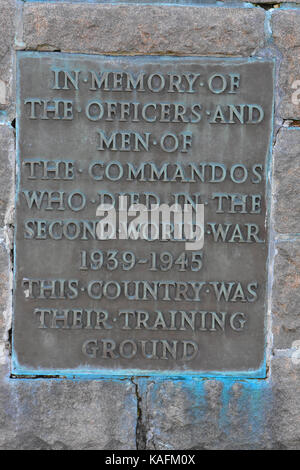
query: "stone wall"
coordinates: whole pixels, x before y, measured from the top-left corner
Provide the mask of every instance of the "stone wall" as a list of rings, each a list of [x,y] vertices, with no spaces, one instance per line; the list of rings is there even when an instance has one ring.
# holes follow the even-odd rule
[[[216,5],[172,5],[120,3],[111,4],[85,1],[62,2],[0,0],[0,270],[0,449],[300,449],[300,358],[300,271],[300,95],[295,99],[295,81],[300,79],[300,0],[273,4],[268,0],[255,0],[254,4],[220,2]],[[93,380],[66,380],[58,378],[15,379],[10,376],[12,299],[12,280],[14,213],[15,123],[15,50],[30,50],[133,55],[137,54],[190,55],[225,57],[242,57],[255,56],[276,58],[276,115],[273,148],[273,165],[271,249],[269,280],[270,310],[268,314],[268,375],[266,379],[194,379],[128,378]]]

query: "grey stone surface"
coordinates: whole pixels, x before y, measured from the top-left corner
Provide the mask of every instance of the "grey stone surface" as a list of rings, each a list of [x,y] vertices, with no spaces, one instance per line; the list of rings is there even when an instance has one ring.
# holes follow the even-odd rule
[[[11,304],[10,275],[11,269],[9,248],[7,246],[3,231],[1,229],[0,236],[0,364],[5,362],[6,357],[8,353],[10,346],[8,342],[8,331],[10,327],[11,314],[11,310],[10,305]]]
[[[0,18],[0,29],[1,33],[0,38],[0,111],[5,109],[10,118],[14,119],[14,85],[13,62],[13,52],[15,32],[15,0],[0,0],[0,9],[1,13]]]
[[[45,380],[41,379],[33,380],[9,379],[2,370],[2,379],[0,383],[0,449],[23,449],[46,450],[83,449],[88,450],[107,449],[135,449],[136,417],[137,407],[135,393],[135,387],[129,380],[123,381],[99,381]]]
[[[272,403],[272,446],[274,449],[291,450],[300,450],[300,422],[299,424],[300,408],[299,394],[300,386],[300,360],[296,363],[291,356],[287,354],[286,356],[275,355],[272,360],[271,367]]]
[[[222,379],[217,380],[199,379],[197,380],[180,380],[176,381],[164,380],[153,382],[140,383],[142,394],[142,415],[145,427],[144,435],[147,448],[164,450],[175,449],[195,450],[220,449],[255,449],[272,448],[273,444],[272,435],[272,389],[269,381]]]
[[[206,379],[173,381],[169,380],[139,380],[139,387],[142,398],[142,431],[146,448],[160,450],[183,449],[188,450],[227,449],[262,449],[266,450],[289,449],[300,449],[300,426],[298,418],[300,414],[299,396],[300,376],[300,360],[296,363],[290,353],[272,356],[270,377],[265,380]]]
[[[271,24],[273,40],[273,44],[279,49],[282,56],[279,66],[279,83],[281,98],[278,109],[279,116],[284,119],[300,119],[300,93],[296,96],[297,89],[300,90],[300,82],[295,84],[296,81],[300,81],[300,10],[287,10],[276,9],[272,14]],[[295,103],[293,103],[293,93],[294,99]]]
[[[273,188],[274,206],[274,230],[278,233],[300,233],[300,189],[299,185],[300,171],[300,127],[292,129],[281,129],[277,136],[273,152],[274,172]]]
[[[24,32],[23,39],[27,49],[46,50],[60,50],[65,52],[143,54],[163,54],[210,55],[247,56],[252,54],[257,47],[262,47],[264,40],[264,22],[265,12],[261,9],[229,8],[183,6],[127,5],[117,4],[113,5],[89,4],[46,4],[24,3]]]
[[[0,125],[0,227],[4,227],[4,224],[9,222],[10,216],[7,212],[14,199],[14,172],[15,144],[14,129],[7,124]]]
[[[273,344],[274,348],[283,349],[287,349],[291,348],[294,341],[300,340],[300,239],[296,241],[290,242],[278,242],[276,245],[276,252],[275,263],[273,272],[274,278],[272,293],[273,339]]]

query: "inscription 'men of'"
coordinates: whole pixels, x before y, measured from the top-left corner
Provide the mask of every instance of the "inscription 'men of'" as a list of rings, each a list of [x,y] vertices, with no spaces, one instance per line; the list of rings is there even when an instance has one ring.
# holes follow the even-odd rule
[[[16,242],[13,333],[14,337],[13,370],[14,374],[94,374],[229,374],[264,377],[264,326],[266,307],[266,267],[268,247],[266,192],[268,150],[271,135],[273,90],[273,62],[259,59],[211,59],[195,57],[110,57],[49,53],[20,52],[18,58],[18,165]],[[186,218],[178,219],[178,208],[184,208],[197,218],[200,206],[203,234],[201,244],[188,236],[178,237],[178,227],[186,227]],[[145,217],[157,210],[157,225]],[[99,236],[100,221],[105,230],[105,236]],[[158,235],[152,238],[152,225],[158,229]],[[148,230],[140,237],[143,227]]]

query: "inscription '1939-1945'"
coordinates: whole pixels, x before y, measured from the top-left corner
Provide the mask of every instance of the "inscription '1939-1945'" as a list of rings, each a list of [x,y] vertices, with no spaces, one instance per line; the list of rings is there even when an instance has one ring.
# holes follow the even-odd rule
[[[266,306],[266,264],[268,247],[266,191],[268,176],[268,154],[271,135],[273,90],[273,61],[258,59],[211,59],[196,57],[111,57],[22,52],[18,56],[18,169],[15,279],[13,371],[17,375],[41,371],[45,374],[59,373],[86,374],[197,374],[231,374],[264,377],[264,326]],[[196,242],[187,235],[185,214],[178,223],[178,207],[191,214],[190,230],[195,227],[200,206],[202,238]],[[99,236],[99,221],[105,227],[104,236]],[[151,218],[155,209],[158,218],[156,225]],[[159,232],[153,237],[153,226]]]

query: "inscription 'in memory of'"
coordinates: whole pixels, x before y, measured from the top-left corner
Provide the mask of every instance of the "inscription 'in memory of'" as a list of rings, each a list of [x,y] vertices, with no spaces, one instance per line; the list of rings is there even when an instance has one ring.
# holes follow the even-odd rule
[[[53,53],[19,52],[18,57],[18,158],[16,246],[14,292],[14,334],[13,373],[19,374],[156,374],[231,374],[264,377],[264,358],[268,238],[266,189],[268,178],[268,157],[272,125],[273,79],[273,62],[259,59],[211,59],[195,57],[111,57]],[[170,223],[168,240],[116,239],[101,240],[97,235],[97,206],[108,203],[117,209],[120,196],[126,196],[129,204],[143,204],[149,208],[154,204],[204,205],[204,247],[186,250],[184,242],[175,237]]]

